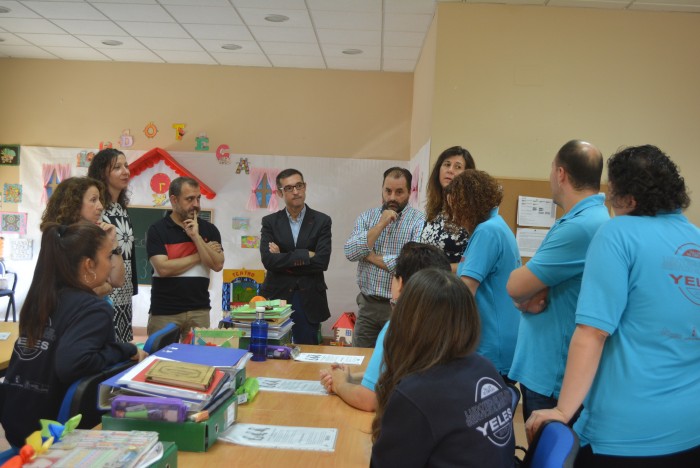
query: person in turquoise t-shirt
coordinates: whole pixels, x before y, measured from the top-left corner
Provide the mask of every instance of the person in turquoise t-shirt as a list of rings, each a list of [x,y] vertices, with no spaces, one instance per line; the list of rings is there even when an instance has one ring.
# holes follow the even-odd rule
[[[384,336],[389,325],[388,321],[379,333],[376,345],[364,374],[360,373],[351,373],[347,367],[342,365],[335,365],[329,369],[320,370],[320,380],[328,392],[336,394],[347,403],[353,407],[367,411],[375,411],[377,404],[375,389],[381,370],[383,355]],[[443,251],[434,246],[410,241],[403,246],[397,259],[392,282],[392,305],[398,298],[403,286],[414,273],[426,268],[438,268],[451,272],[451,266]]]
[[[572,337],[564,381],[557,406],[550,410],[535,411],[527,422],[528,436],[534,434],[545,419],[568,421],[583,402],[584,409],[574,428],[580,437],[582,446],[576,461],[576,467],[696,467],[700,458],[700,406],[696,403],[700,384],[700,298],[697,274],[700,269],[700,230],[680,213],[690,202],[683,179],[674,163],[658,148],[648,145],[624,149],[611,157],[608,163],[609,184],[613,208],[617,216],[598,231],[589,248],[576,314],[576,329]]]
[[[610,218],[604,203],[604,195],[599,194],[603,160],[599,150],[588,142],[573,140],[564,145],[556,155],[552,164],[550,179],[553,201],[564,210],[564,215],[556,221],[532,259],[525,265],[513,271],[507,285],[508,292],[522,313],[515,353],[509,377],[520,382],[523,399],[523,413],[526,420],[533,410],[555,406],[561,387],[570,339],[575,327],[575,312],[587,250],[591,240],[600,226]]]
[[[475,297],[481,322],[481,336],[477,352],[491,361],[502,376],[507,377],[513,357],[518,331],[520,315],[506,291],[506,284],[512,271],[521,265],[520,255],[513,232],[497,211],[503,197],[502,189],[497,181],[486,172],[471,169],[465,171],[454,178],[446,190],[448,205],[448,216],[452,223],[472,233],[469,242],[457,269],[457,274],[465,283]]]

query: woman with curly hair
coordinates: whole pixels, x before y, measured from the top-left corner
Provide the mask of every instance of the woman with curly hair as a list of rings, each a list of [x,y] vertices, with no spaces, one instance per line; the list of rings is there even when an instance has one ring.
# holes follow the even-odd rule
[[[371,467],[470,466],[513,467],[514,441],[510,393],[504,381],[490,362],[473,352],[479,340],[479,317],[473,297],[467,288],[452,272],[430,268],[416,272],[405,285],[394,309],[384,343],[383,371],[377,383],[377,412],[372,425],[373,439]],[[426,331],[427,326],[440,333]]]
[[[609,193],[616,216],[600,227],[589,246],[576,313],[576,328],[572,337],[561,391],[556,409],[533,411],[525,426],[529,436],[533,435],[544,420],[553,419],[568,422],[583,402],[583,411],[574,426],[582,445],[576,461],[576,467],[696,467],[700,458],[700,405],[696,404],[700,380],[700,301],[698,278],[700,270],[700,230],[680,213],[690,204],[684,180],[675,164],[657,146],[646,145],[622,149],[608,160]]]
[[[447,213],[449,221],[470,232],[471,237],[457,272],[475,297],[481,319],[481,340],[477,352],[491,360],[502,376],[507,376],[513,359],[520,318],[520,314],[507,293],[506,286],[510,273],[521,265],[521,257],[513,233],[498,212],[498,207],[503,199],[502,189],[496,180],[485,172],[470,169],[457,176],[446,189],[448,205]]]
[[[67,225],[82,221],[86,221],[97,225],[108,233],[108,237],[115,243],[114,247],[118,250],[116,239],[116,230],[114,225],[102,221],[105,188],[103,182],[87,177],[72,177],[62,181],[53,192],[42,215],[40,228],[42,233],[47,226],[55,223]],[[121,287],[124,282],[124,263],[121,255],[112,255],[112,270],[108,279],[105,283],[95,286],[94,293],[101,297],[107,296],[112,292],[114,287]]]
[[[438,158],[434,165],[430,175],[427,188],[426,221],[421,237],[421,242],[436,246],[445,253],[452,266],[452,271],[455,271],[468,242],[469,234],[466,230],[446,222],[445,215],[445,208],[444,189],[454,178],[465,170],[475,168],[474,160],[468,150],[460,146],[454,146],[443,151]]]
[[[133,340],[132,319],[133,311],[132,296],[137,294],[137,284],[135,250],[133,227],[127,211],[128,199],[127,191],[130,175],[125,155],[116,149],[109,148],[100,151],[93,158],[88,170],[88,176],[103,182],[106,188],[107,207],[102,214],[102,220],[116,226],[117,239],[125,267],[125,279],[123,287],[116,288],[109,296],[114,305],[115,311],[114,323],[117,341],[128,342]]]

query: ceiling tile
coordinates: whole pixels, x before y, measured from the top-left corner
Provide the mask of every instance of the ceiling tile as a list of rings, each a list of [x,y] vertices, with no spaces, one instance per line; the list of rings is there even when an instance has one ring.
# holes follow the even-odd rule
[[[164,5],[187,6],[187,5],[192,6],[192,5],[199,6],[230,6],[229,0],[158,0],[158,3]]]
[[[45,47],[45,49],[60,58],[66,60],[76,60],[99,61],[107,61],[111,60],[110,58],[101,53],[97,50],[90,48],[58,47]]]
[[[102,20],[106,19],[102,13],[89,4],[85,3],[69,2],[51,2],[25,1],[24,5],[31,9],[43,17],[53,19],[68,19],[91,20]]]
[[[373,31],[345,30],[346,29],[317,29],[318,38],[322,43],[333,44],[351,44],[355,46],[366,45],[381,45],[382,38],[381,31],[377,30]]]
[[[343,12],[363,12],[382,13],[382,0],[311,0],[307,0],[310,10],[317,10]]]
[[[252,26],[263,26],[285,28],[311,28],[312,26],[308,12],[304,10],[276,9],[244,8],[238,8],[238,12],[247,25]],[[289,17],[289,20],[281,23],[275,23],[265,20],[265,17],[272,14],[283,15]]]
[[[49,33],[60,34],[66,32],[61,29],[50,22],[44,19],[7,18],[0,18],[0,27],[10,32],[20,33]]]
[[[425,32],[388,31],[385,31],[384,36],[384,46],[410,47],[422,47],[425,37]]]
[[[107,48],[116,50],[121,49],[131,49],[136,50],[145,49],[144,45],[132,37],[106,36],[78,35],[76,37],[90,46],[99,49]],[[107,40],[116,40],[122,42],[123,44],[119,46],[107,46],[101,42],[106,41]]]
[[[42,47],[48,47],[52,46],[59,47],[89,47],[88,45],[73,36],[66,34],[58,35],[60,34],[38,34],[18,33],[19,36],[34,45]]]
[[[74,20],[54,20],[53,22],[58,26],[71,34],[78,35],[82,34],[89,35],[109,35],[124,36],[129,34],[113,22],[108,20],[100,21]]]
[[[143,37],[138,37],[136,38],[148,48],[152,50],[165,51],[163,50],[174,51],[194,51],[201,52],[202,48],[195,40],[191,39],[163,38]]]
[[[295,9],[306,10],[306,5],[304,0],[232,0],[233,5],[237,8],[257,8],[274,10],[289,9]]]
[[[189,24],[183,24],[183,26],[195,39],[205,39],[238,40],[253,40],[248,28],[242,25],[211,25]]]
[[[2,18],[40,18],[40,15],[27,8],[20,3],[16,1],[0,1],[0,5],[4,6],[10,9],[10,12],[2,14]]]
[[[189,51],[155,50],[156,53],[169,63],[196,64],[204,64],[215,65],[217,62],[205,51],[198,52],[194,51]]]
[[[225,7],[191,6],[167,6],[166,8],[178,22],[182,23],[199,24],[238,25],[244,24],[236,12],[231,6]]]
[[[0,43],[0,45],[31,45],[26,41],[19,37],[13,34],[5,32],[0,33],[0,38],[4,41]]]
[[[382,26],[382,20],[381,16],[373,13],[364,13],[350,12],[339,14],[327,11],[315,10],[311,12],[315,27],[319,28],[332,29],[369,30],[380,31]]]
[[[275,67],[307,68],[321,69],[325,69],[326,67],[325,63],[322,57],[301,56],[281,55],[268,55],[269,59]]]
[[[325,44],[322,46],[325,57],[349,58],[380,58],[381,54],[381,47],[377,46],[367,46],[357,47],[364,52],[361,54],[353,55],[343,54],[342,51],[351,48],[356,48],[351,46],[343,45]]]
[[[129,49],[123,49],[109,48],[111,49],[100,48],[99,51],[116,61],[138,62],[159,63],[165,62],[161,57],[146,49],[139,50]]]
[[[174,22],[174,20],[168,12],[162,7],[157,5],[126,4],[100,3],[93,5],[111,19],[118,22],[125,21],[160,22]]]
[[[254,41],[237,41],[227,42],[219,40],[199,40],[200,45],[208,51],[212,53],[223,53],[246,54],[262,54],[262,51],[258,44]],[[231,51],[231,50],[222,49],[221,46],[228,43],[233,43],[242,47],[240,49]]]
[[[421,14],[429,14],[432,16],[435,10],[436,2],[435,0],[384,0],[384,8],[387,13],[392,12],[414,13]]]
[[[329,68],[334,69],[355,70],[380,71],[380,58],[347,58],[327,57],[326,62]]]
[[[93,4],[98,3],[126,4],[157,4],[160,2],[157,0],[86,0]]]
[[[190,38],[190,34],[178,24],[174,23],[161,23],[139,22],[130,22],[124,21],[119,23],[120,26],[133,36],[167,38]]]
[[[306,56],[321,56],[321,52],[317,44],[297,43],[275,42],[260,42],[260,45],[265,54],[274,55],[282,55],[284,54]]]
[[[417,61],[420,54],[421,49],[417,47],[416,48],[410,47],[384,47],[383,52],[383,58],[386,59],[409,60]]]
[[[0,52],[10,57],[26,58],[49,59],[56,59],[57,57],[38,47],[34,46],[12,45],[6,45],[0,44]]]
[[[243,66],[266,67],[271,67],[269,60],[264,55],[246,54],[235,54],[211,53],[220,65]]]
[[[382,71],[393,72],[407,72],[412,73],[415,68],[416,62],[412,60],[396,60],[384,59],[382,69]]]
[[[259,26],[251,26],[250,31],[255,39],[262,42],[285,42],[308,43],[316,43],[317,41],[316,35],[311,27],[307,28],[288,28]]]
[[[397,31],[420,32],[426,32],[432,20],[433,15],[425,14],[413,14],[391,13],[386,13],[384,21],[384,26],[386,31]]]

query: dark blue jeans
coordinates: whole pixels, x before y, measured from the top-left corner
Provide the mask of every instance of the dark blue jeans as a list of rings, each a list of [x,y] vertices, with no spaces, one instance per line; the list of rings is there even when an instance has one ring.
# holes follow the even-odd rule
[[[522,391],[523,413],[524,421],[528,421],[527,420],[533,411],[543,409],[550,409],[557,406],[557,399],[552,396],[546,396],[535,392],[529,389],[520,382],[521,393]]]
[[[295,291],[291,300],[291,305],[294,311],[291,316],[294,323],[292,330],[293,340],[294,344],[305,344],[316,345],[320,344],[319,337],[319,323],[313,323],[309,322],[305,313],[302,309],[301,302],[301,297],[299,292]]]

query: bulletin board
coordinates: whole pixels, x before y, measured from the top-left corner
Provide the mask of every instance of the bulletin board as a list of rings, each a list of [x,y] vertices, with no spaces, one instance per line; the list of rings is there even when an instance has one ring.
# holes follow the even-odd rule
[[[128,209],[129,216],[132,222],[136,254],[136,267],[138,284],[149,285],[152,283],[152,276],[153,270],[148,258],[146,248],[146,235],[150,226],[157,221],[165,217],[170,211],[170,207],[159,207],[129,206]],[[207,221],[212,222],[213,210],[202,209],[197,216]]]

